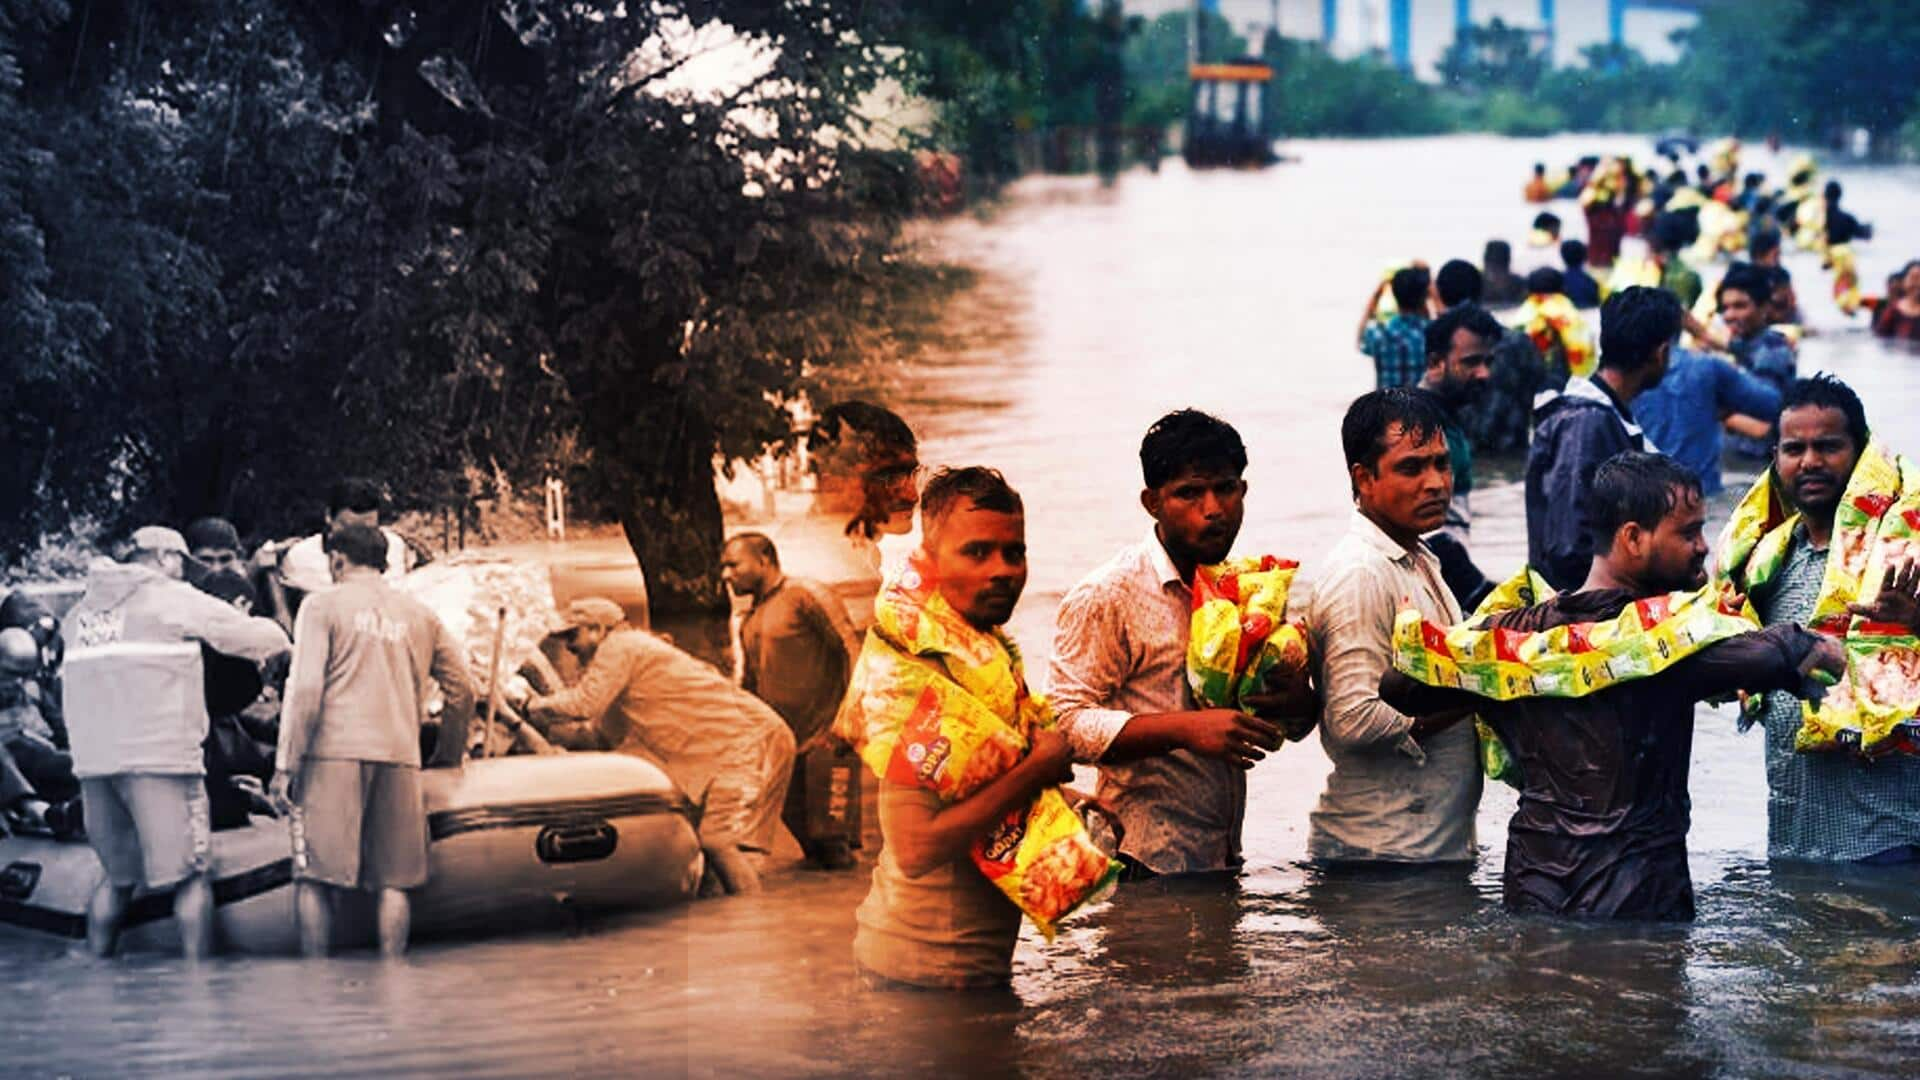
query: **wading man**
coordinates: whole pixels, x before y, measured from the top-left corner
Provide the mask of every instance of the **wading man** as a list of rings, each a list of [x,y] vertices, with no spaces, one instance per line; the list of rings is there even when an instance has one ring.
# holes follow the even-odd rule
[[[1439,399],[1448,422],[1445,430],[1453,476],[1453,493],[1443,530],[1427,538],[1429,546],[1441,560],[1445,579],[1462,606],[1469,609],[1492,586],[1472,561],[1469,545],[1472,518],[1470,500],[1473,483],[1473,446],[1466,427],[1466,411],[1487,395],[1495,350],[1505,330],[1485,309],[1471,303],[1452,308],[1431,322],[1427,331],[1427,370],[1419,386]]]
[[[1051,698],[1078,761],[1099,765],[1098,798],[1116,813],[1124,831],[1119,853],[1128,877],[1233,870],[1241,864],[1241,834],[1246,802],[1246,770],[1280,744],[1285,734],[1277,719],[1312,714],[1304,686],[1280,687],[1261,704],[1266,720],[1231,709],[1196,709],[1189,687],[1187,667],[1195,569],[1227,558],[1244,518],[1246,451],[1237,431],[1214,416],[1181,409],[1156,421],[1141,443],[1142,505],[1154,524],[1147,535],[1081,580],[1060,603],[1051,669]]]
[[[184,955],[193,960],[211,947],[213,900],[209,881],[211,833],[202,747],[209,732],[201,646],[258,663],[283,656],[290,646],[285,634],[270,620],[248,616],[185,583],[186,541],[174,530],[150,525],[133,533],[124,562],[100,561],[89,568],[86,592],[61,626],[66,655],[65,712],[75,775],[79,777],[88,837],[106,872],[88,910],[88,941],[98,955],[110,954],[135,887],[172,892]]]
[[[1658,385],[1665,374],[1682,325],[1682,308],[1672,294],[1662,289],[1635,286],[1610,296],[1602,308],[1599,368],[1591,378],[1569,380],[1564,392],[1547,399],[1535,410],[1536,431],[1527,459],[1524,484],[1529,565],[1558,590],[1573,589],[1585,580],[1592,556],[1592,528],[1584,516],[1592,475],[1602,462],[1626,450],[1655,450],[1636,422],[1630,406],[1642,392]]]
[[[1880,863],[1920,861],[1920,757],[1896,753],[1868,762],[1849,752],[1795,752],[1794,738],[1803,717],[1799,702],[1787,694],[1769,694],[1763,715],[1768,799],[1769,857],[1831,862],[1860,861]],[[1809,624],[1826,575],[1836,511],[1870,440],[1865,410],[1856,394],[1842,382],[1823,374],[1796,382],[1785,395],[1778,423],[1772,478],[1798,517],[1778,527],[1791,530],[1786,549],[1769,579],[1749,580],[1745,567],[1737,572],[1766,626]],[[1911,569],[1905,576],[1892,574],[1871,607],[1853,607],[1853,612],[1876,622],[1899,623],[1920,633],[1920,606]]]
[[[1496,730],[1521,771],[1521,798],[1509,828],[1503,884],[1505,906],[1512,911],[1595,918],[1691,920],[1695,905],[1684,845],[1691,814],[1687,788],[1696,702],[1743,689],[1801,692],[1815,666],[1837,674],[1844,664],[1838,642],[1796,626],[1785,625],[1722,639],[1656,675],[1620,683],[1582,698],[1524,698],[1500,703],[1459,690],[1426,687],[1392,671],[1383,679],[1382,696],[1397,708],[1419,714],[1471,707]],[[1612,619],[1634,602],[1706,583],[1705,507],[1698,480],[1689,470],[1663,455],[1627,452],[1596,470],[1589,505],[1596,555],[1582,586],[1527,608],[1493,614],[1486,627],[1525,632]]]
[[[1470,862],[1474,852],[1474,816],[1482,788],[1473,727],[1459,724],[1463,710],[1416,718],[1391,708],[1379,696],[1380,679],[1390,666],[1392,627],[1400,607],[1416,606],[1427,619],[1445,626],[1460,620],[1460,608],[1444,580],[1439,560],[1419,538],[1443,525],[1452,491],[1451,458],[1445,432],[1447,418],[1433,394],[1406,387],[1365,394],[1350,405],[1340,429],[1355,505],[1346,536],[1323,558],[1307,619],[1314,640],[1323,704],[1320,722],[1321,744],[1334,765],[1310,823],[1308,854],[1325,863],[1385,862],[1406,863]]]
[[[1027,695],[1018,656],[1000,630],[1011,616],[1027,581],[1024,509],[1018,494],[993,470],[974,467],[937,472],[927,485],[922,506],[923,546],[877,602],[891,609],[868,634],[841,722],[841,734],[858,743],[872,719],[899,715],[902,704],[924,702],[1016,724]],[[973,845],[1048,787],[1072,778],[1068,741],[1056,730],[1036,726],[1023,755],[963,797],[946,802],[933,789],[889,776],[878,781],[882,846],[869,893],[856,912],[855,959],[872,982],[943,988],[989,988],[1006,986],[1023,913],[981,871],[969,855]],[[925,681],[917,669],[933,668],[938,681],[917,694],[908,689]]]
[[[438,685],[446,702],[432,765],[458,766],[463,758],[475,693],[460,647],[430,608],[393,588],[384,578],[389,548],[386,535],[368,524],[336,527],[325,542],[334,587],[310,596],[301,607],[280,727],[274,793],[294,806],[296,904],[303,950],[309,956],[324,955],[331,943],[332,903],[338,890],[356,890],[377,893],[379,946],[390,958],[405,952],[410,926],[408,891],[427,883],[428,827],[421,778],[420,734],[429,681]]]
[[[859,761],[831,738],[829,729],[843,697],[853,661],[844,644],[852,635],[839,601],[814,583],[784,575],[775,546],[763,533],[746,532],[734,535],[722,549],[721,577],[734,595],[750,597],[753,605],[740,624],[742,687],[772,706],[794,733],[796,761],[782,816],[812,864],[837,870],[852,865],[851,846],[858,841]]]

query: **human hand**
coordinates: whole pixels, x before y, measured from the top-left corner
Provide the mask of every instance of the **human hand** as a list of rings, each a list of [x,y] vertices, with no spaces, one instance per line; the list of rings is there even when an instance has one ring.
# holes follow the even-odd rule
[[[1907,559],[1889,566],[1877,595],[1871,604],[1849,604],[1850,613],[1872,622],[1898,624],[1920,634],[1920,561]]]
[[[1286,738],[1297,741],[1310,732],[1317,722],[1321,701],[1305,670],[1274,670],[1260,693],[1242,695],[1242,702],[1260,718],[1274,722],[1280,726]]]
[[[270,540],[262,543],[256,551],[251,560],[252,568],[257,571],[277,571],[280,567],[282,552],[278,544]]]
[[[268,798],[278,807],[292,805],[296,797],[294,789],[292,770],[283,769],[276,772],[272,779],[268,788]]]
[[[1061,784],[1073,780],[1071,750],[1067,737],[1055,728],[1043,728],[1035,730],[1030,741],[1028,757],[1049,784]]]
[[[1813,647],[1801,663],[1799,671],[1803,678],[1813,676],[1816,671],[1826,673],[1837,679],[1845,674],[1846,656],[1844,648],[1840,640],[1824,634],[1819,634]]]
[[[1225,759],[1244,769],[1249,769],[1269,751],[1278,749],[1284,738],[1283,730],[1271,721],[1230,709],[1208,709],[1188,712],[1183,741],[1185,748],[1204,756]]]

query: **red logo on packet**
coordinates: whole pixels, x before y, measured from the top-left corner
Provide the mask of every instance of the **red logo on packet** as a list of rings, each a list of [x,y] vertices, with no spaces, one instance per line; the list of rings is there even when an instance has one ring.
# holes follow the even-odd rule
[[[1590,639],[1591,624],[1574,623],[1568,625],[1568,643],[1569,653],[1577,655],[1593,651],[1593,646]]]
[[[939,732],[940,702],[935,690],[929,685],[916,701],[913,711],[903,725],[899,739],[889,763],[887,779],[898,783],[935,788],[943,767],[951,752],[950,742]]]
[[[982,868],[991,876],[997,878],[1013,870],[1013,860],[1026,831],[1027,808],[1023,807],[1009,812],[980,845],[979,852],[990,865]]]
[[[1518,661],[1520,657],[1520,649],[1532,635],[1528,632],[1508,629],[1496,629],[1495,634],[1495,643],[1496,659],[1504,661]]]
[[[1909,509],[1902,512],[1901,516],[1911,530],[1920,531],[1920,509]]]
[[[1893,498],[1884,494],[1870,493],[1856,497],[1853,501],[1854,507],[1872,518],[1880,518],[1893,503]]]
[[[1444,655],[1452,655],[1446,640],[1445,631],[1432,623],[1423,620],[1421,626],[1423,642],[1427,650]]]
[[[1669,596],[1655,596],[1635,602],[1644,628],[1650,628],[1668,617],[1671,612],[1671,604]]]

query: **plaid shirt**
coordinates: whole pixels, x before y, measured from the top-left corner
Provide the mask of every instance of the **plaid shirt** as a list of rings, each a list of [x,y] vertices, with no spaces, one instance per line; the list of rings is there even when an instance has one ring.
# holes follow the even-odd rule
[[[1795,753],[1792,740],[1801,723],[1801,702],[1787,693],[1769,693],[1761,722],[1765,729],[1765,764],[1768,781],[1769,857],[1836,862],[1864,859],[1904,845],[1920,844],[1920,758],[1899,754],[1868,762],[1845,752]],[[1767,626],[1790,622],[1805,623],[1811,614],[1826,567],[1827,550],[1813,548],[1798,531],[1773,586],[1754,598]]]
[[[1378,388],[1416,385],[1422,378],[1426,370],[1425,335],[1428,321],[1425,317],[1397,314],[1388,319],[1375,321],[1366,328],[1361,339],[1361,351],[1374,359]]]

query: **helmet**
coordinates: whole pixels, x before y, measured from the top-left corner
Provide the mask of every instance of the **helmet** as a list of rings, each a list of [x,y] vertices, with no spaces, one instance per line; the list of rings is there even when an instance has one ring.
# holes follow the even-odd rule
[[[39,645],[31,633],[19,627],[9,627],[0,631],[0,674],[19,676],[31,676],[41,667],[41,654]]]

